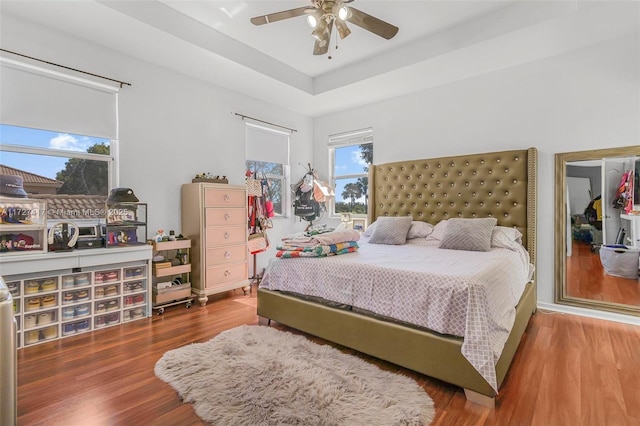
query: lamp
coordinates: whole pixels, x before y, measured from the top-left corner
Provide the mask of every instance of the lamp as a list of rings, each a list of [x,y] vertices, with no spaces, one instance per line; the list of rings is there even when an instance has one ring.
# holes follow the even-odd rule
[[[349,8],[343,5],[343,6],[340,7],[338,11],[338,18],[343,21],[347,19],[351,16],[351,12]]]
[[[335,19],[335,24],[337,28],[338,33],[341,39],[343,39],[348,36],[351,32],[347,26],[345,22],[339,19]]]
[[[320,19],[317,23],[316,28],[312,31],[312,35],[316,40],[321,41],[327,38],[325,33],[328,33],[328,29],[327,22],[325,19]]]
[[[308,25],[312,28],[315,28],[317,24],[318,20],[317,19],[314,15],[308,15],[307,17],[307,21]]]

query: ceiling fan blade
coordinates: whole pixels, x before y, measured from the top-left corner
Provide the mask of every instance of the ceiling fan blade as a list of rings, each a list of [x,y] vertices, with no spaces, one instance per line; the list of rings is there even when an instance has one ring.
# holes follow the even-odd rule
[[[333,24],[333,22],[329,22],[327,29],[322,39],[315,42],[314,46],[313,55],[323,55],[328,52]]]
[[[352,7],[349,7],[352,15],[346,20],[348,21],[386,39],[390,39],[394,37],[398,31],[398,27],[374,17]]]
[[[303,7],[287,10],[266,15],[259,16],[251,18],[251,22],[255,25],[263,25],[269,23],[275,22],[286,19],[292,18],[306,14],[307,10],[311,11],[315,11],[315,8],[306,6]]]

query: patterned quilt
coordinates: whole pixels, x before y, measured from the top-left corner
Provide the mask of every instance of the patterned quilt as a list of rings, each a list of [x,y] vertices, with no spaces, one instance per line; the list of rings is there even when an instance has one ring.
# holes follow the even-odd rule
[[[356,241],[347,241],[334,244],[324,245],[318,245],[311,247],[301,247],[283,244],[277,247],[276,257],[290,258],[307,257],[323,257],[343,254],[355,252],[359,247]]]
[[[317,258],[301,258],[294,260],[272,257],[259,287],[309,295],[371,311],[377,314],[431,329],[440,333],[464,337],[462,353],[497,392],[495,367],[515,319],[515,307],[533,273],[528,254],[520,244],[514,243],[508,248],[494,248],[488,252],[473,252],[439,249],[438,243],[421,239],[409,240],[404,246],[369,244],[366,238],[362,238],[357,252],[342,255]]]

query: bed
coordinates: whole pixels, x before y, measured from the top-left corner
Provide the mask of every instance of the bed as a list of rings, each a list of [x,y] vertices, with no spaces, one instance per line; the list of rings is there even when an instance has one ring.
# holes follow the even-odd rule
[[[271,320],[461,387],[469,400],[488,406],[492,406],[530,318],[536,309],[535,275],[531,275],[531,281],[524,283],[514,310],[511,329],[507,331],[495,360],[494,377],[487,378],[486,372],[481,373],[463,354],[463,348],[469,345],[472,337],[462,337],[399,321],[391,321],[385,317],[341,303],[321,303],[315,298],[303,298],[294,293],[268,289],[261,285],[257,292],[259,321],[266,324]],[[445,219],[495,217],[499,226],[517,229],[522,235],[522,244],[527,250],[530,262],[535,266],[535,219],[536,149],[531,149],[390,163],[372,166],[369,173],[369,224],[374,218],[411,216],[412,220],[436,224]],[[274,262],[299,262],[291,259],[272,259],[265,274],[266,284],[273,280]]]

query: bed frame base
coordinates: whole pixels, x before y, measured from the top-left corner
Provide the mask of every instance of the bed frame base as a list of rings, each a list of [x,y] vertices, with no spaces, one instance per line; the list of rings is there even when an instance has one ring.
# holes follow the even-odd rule
[[[487,402],[478,402],[479,398],[469,397],[469,391],[492,400],[496,395],[495,391],[461,354],[462,338],[447,336],[421,329],[413,328],[347,311],[303,300],[281,292],[262,289],[258,289],[258,307],[257,312],[260,324],[267,324],[269,319],[293,328],[426,375],[464,388],[468,399],[486,406]],[[535,283],[528,284],[517,308],[514,326],[496,366],[497,381],[499,387],[505,377],[531,316],[536,308]]]
[[[258,316],[258,325],[265,326],[270,326],[271,320],[271,319],[262,316]]]
[[[464,391],[466,399],[469,401],[491,409],[495,409],[495,397],[490,397],[473,391],[465,388]]]

